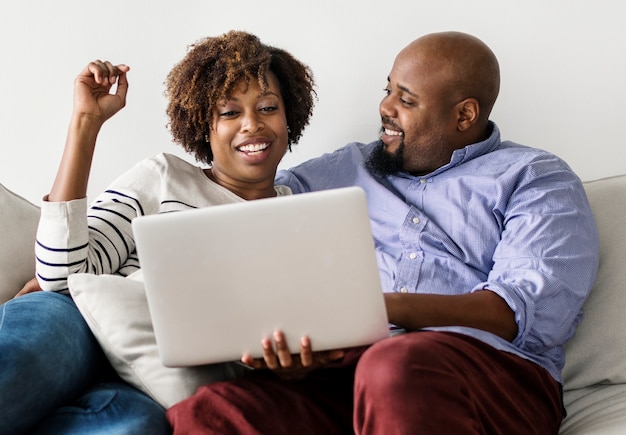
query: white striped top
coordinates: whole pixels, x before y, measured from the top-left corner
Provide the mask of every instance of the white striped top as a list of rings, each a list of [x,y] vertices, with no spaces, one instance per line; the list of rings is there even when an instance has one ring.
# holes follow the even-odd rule
[[[132,219],[138,216],[197,208],[243,201],[240,197],[210,180],[201,168],[171,154],[162,153],[140,162],[113,182],[88,208],[86,198],[64,202],[53,202],[43,201],[35,251],[37,260],[36,269],[38,280],[43,290],[67,292],[67,278],[69,274],[83,272],[98,274],[117,274],[126,276],[139,269],[131,223]],[[289,195],[292,191],[285,186],[276,186],[277,195]]]

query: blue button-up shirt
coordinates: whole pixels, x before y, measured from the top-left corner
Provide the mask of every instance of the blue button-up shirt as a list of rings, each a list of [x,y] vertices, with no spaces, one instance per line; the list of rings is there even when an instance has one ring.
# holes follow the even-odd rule
[[[477,338],[499,349],[513,353],[542,365],[560,383],[564,359],[562,345],[572,337],[582,315],[582,306],[594,282],[598,261],[598,237],[594,219],[581,182],[565,162],[548,152],[501,140],[497,126],[491,122],[492,132],[488,139],[455,151],[448,164],[425,176],[400,173],[382,178],[373,177],[363,165],[376,143],[354,143],[278,174],[276,183],[289,185],[295,193],[358,185],[366,191],[382,286],[385,292],[459,294],[488,289],[500,295],[514,311],[519,330],[512,343],[487,332],[465,327],[430,328],[461,332]]]

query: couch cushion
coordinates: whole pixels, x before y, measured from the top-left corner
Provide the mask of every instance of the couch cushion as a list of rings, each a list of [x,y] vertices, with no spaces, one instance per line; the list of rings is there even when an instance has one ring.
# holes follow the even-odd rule
[[[614,435],[626,433],[626,383],[617,385],[599,385],[565,392],[564,399],[568,414],[561,426],[559,435]]]
[[[73,274],[68,279],[70,292],[83,316],[102,347],[107,357],[121,378],[149,395],[166,408],[193,394],[198,387],[207,383],[232,378],[241,374],[244,369],[235,363],[210,365],[184,368],[174,368],[166,367],[161,363],[151,321],[142,279],[140,271],[126,278],[115,275]]]
[[[609,384],[626,383],[626,335],[624,331],[624,319],[626,314],[626,226],[621,220],[626,214],[626,175],[585,182],[585,188],[597,222],[600,241],[600,263],[597,278],[592,291],[584,307],[584,317],[574,337],[565,347],[566,358],[563,376],[565,390],[584,388],[598,383]]]
[[[22,287],[26,282],[35,276],[35,259],[34,252],[35,236],[40,214],[39,208],[25,199],[12,192],[0,184],[0,304],[13,297]]]

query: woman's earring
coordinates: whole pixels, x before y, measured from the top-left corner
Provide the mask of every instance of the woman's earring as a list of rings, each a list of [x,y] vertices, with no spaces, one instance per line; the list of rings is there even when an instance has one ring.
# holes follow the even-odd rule
[[[206,143],[209,143],[209,137],[206,133],[204,137]]]

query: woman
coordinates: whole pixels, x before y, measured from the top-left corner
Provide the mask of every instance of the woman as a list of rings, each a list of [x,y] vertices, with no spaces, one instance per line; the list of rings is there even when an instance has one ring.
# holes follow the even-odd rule
[[[100,433],[122,425],[127,433],[167,433],[169,429],[163,409],[146,396],[117,380],[103,384],[95,384],[97,375],[106,362],[96,342],[67,294],[67,275],[78,272],[130,274],[139,268],[130,221],[137,216],[289,194],[289,188],[273,185],[277,166],[288,148],[299,139],[310,118],[314,100],[313,77],[310,69],[283,50],[265,45],[249,33],[232,31],[216,38],[206,38],[193,45],[184,59],[171,70],[166,81],[168,123],[174,140],[206,167],[198,167],[172,155],[161,154],[141,162],[117,180],[87,208],[86,196],[88,177],[98,133],[104,122],[124,107],[128,85],[127,78],[128,66],[99,61],[91,62],[75,80],[74,106],[65,148],[56,179],[48,196],[44,199],[36,246],[38,283],[45,292],[31,292],[4,305],[4,327],[0,331],[0,355],[11,353],[12,358],[2,361],[0,380],[0,433],[25,431],[42,419],[37,430],[61,433]],[[11,331],[23,331],[21,345],[10,342]],[[24,379],[38,379],[25,390]],[[27,356],[27,351],[36,354],[36,360]],[[20,377],[20,392],[14,381]],[[115,83],[117,87],[114,94],[109,93]],[[23,369],[24,360],[31,364]]]

